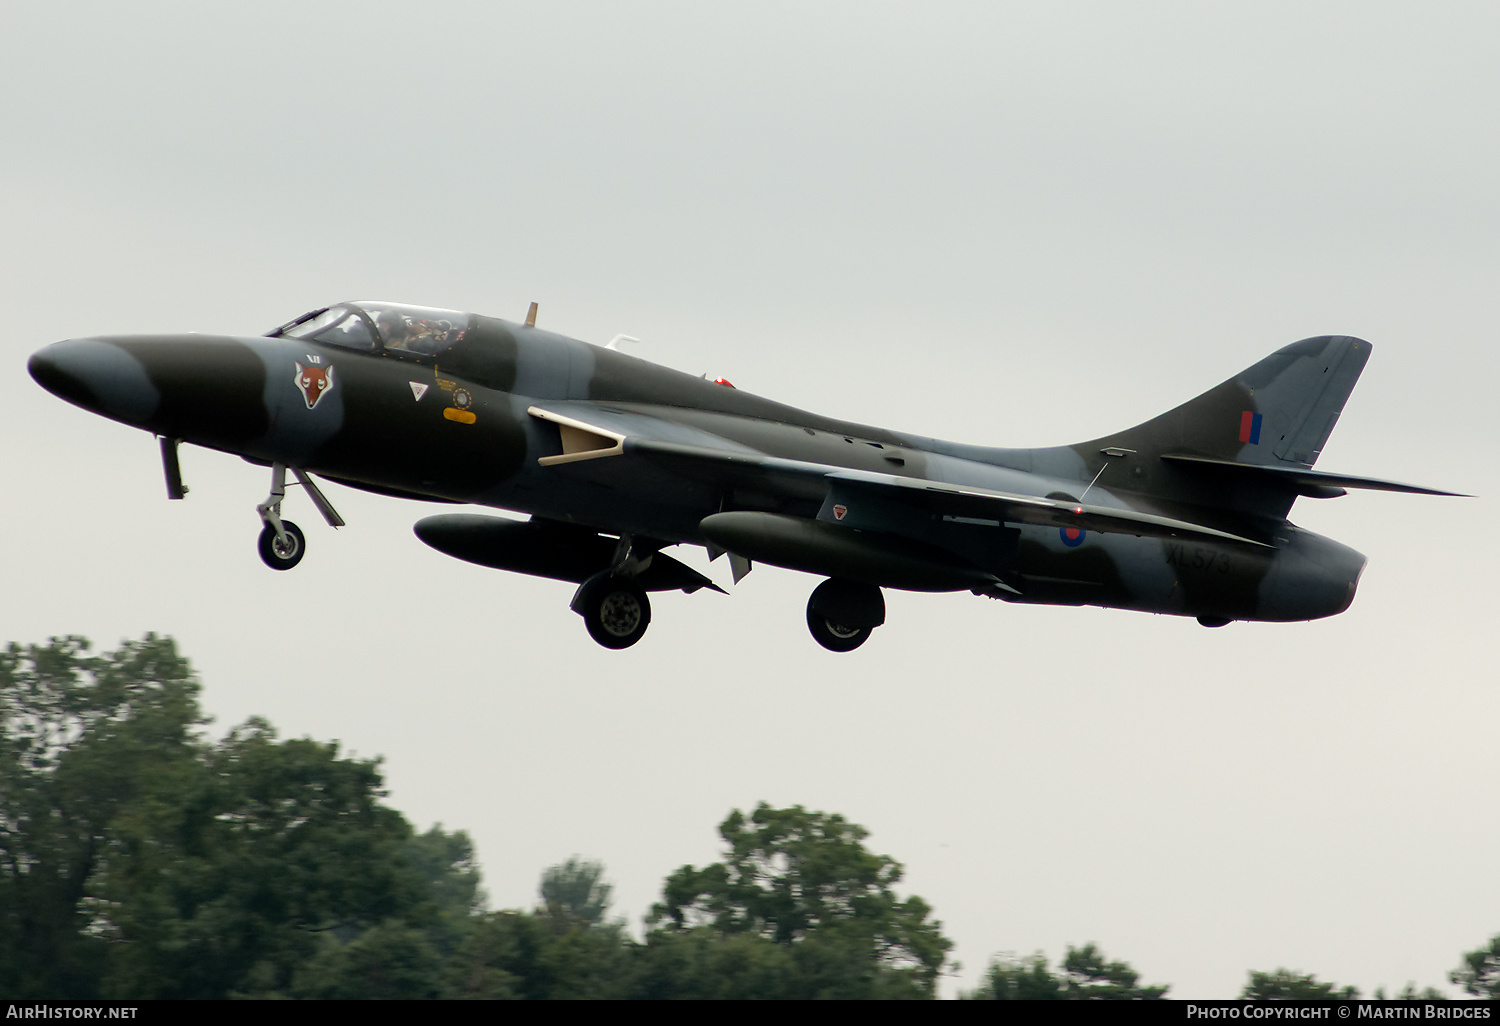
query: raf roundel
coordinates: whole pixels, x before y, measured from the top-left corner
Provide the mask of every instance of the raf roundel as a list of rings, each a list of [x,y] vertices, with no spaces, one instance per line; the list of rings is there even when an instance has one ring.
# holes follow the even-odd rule
[[[1071,548],[1075,548],[1082,544],[1086,537],[1086,532],[1080,528],[1072,527],[1064,527],[1059,529],[1059,534],[1064,545]]]

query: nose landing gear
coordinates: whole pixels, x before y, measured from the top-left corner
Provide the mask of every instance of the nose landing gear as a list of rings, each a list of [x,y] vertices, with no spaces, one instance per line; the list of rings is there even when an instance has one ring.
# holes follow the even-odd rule
[[[288,570],[298,565],[305,553],[305,536],[297,525],[280,517],[280,508],[285,495],[287,466],[275,462],[272,467],[271,488],[266,500],[255,507],[264,525],[258,541],[259,554],[267,566],[275,570]],[[345,523],[308,474],[296,467],[290,468],[330,527],[342,527]]]

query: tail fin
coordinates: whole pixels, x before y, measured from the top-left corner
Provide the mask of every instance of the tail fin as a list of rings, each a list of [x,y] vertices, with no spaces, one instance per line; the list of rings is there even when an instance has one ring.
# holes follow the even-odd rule
[[[1123,449],[1151,456],[1181,455],[1250,466],[1310,468],[1316,461],[1371,353],[1370,343],[1348,336],[1322,336],[1297,342],[1278,351],[1207,392],[1169,412],[1128,430],[1073,448],[1081,450]]]
[[[1193,400],[1136,427],[1070,448],[1082,456],[1091,474],[1102,474],[1102,483],[1132,490],[1164,502],[1279,519],[1286,516],[1297,496],[1330,497],[1344,494],[1345,487],[1387,487],[1374,479],[1351,478],[1311,471],[1371,353],[1370,343],[1348,336],[1320,336],[1288,345]],[[1118,461],[1129,465],[1129,477],[1104,472],[1104,466]]]

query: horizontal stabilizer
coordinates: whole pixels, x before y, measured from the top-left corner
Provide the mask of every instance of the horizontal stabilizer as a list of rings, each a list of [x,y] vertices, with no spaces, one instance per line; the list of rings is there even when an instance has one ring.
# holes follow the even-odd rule
[[[1310,497],[1333,497],[1344,494],[1346,488],[1447,496],[1464,496],[1459,493],[1380,479],[1339,474],[1292,466],[1269,466],[1182,454],[1162,454],[1161,460],[1180,467],[1239,476],[1267,486]]]

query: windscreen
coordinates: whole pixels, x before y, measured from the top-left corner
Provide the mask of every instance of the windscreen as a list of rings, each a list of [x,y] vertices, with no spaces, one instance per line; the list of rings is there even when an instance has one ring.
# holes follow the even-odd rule
[[[366,317],[351,305],[343,304],[320,311],[316,311],[277,330],[274,334],[283,337],[305,339],[344,348],[369,351],[378,350],[379,344]]]

